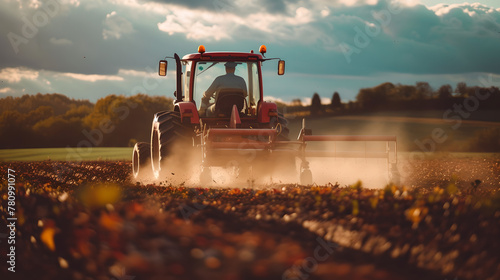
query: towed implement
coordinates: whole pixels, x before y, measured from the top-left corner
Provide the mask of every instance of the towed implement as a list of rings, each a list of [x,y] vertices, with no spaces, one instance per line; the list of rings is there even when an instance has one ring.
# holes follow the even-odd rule
[[[167,76],[168,58],[175,60],[176,72],[176,91],[173,111],[164,111],[156,113],[153,120],[150,143],[140,142],[134,146],[132,161],[133,176],[137,179],[150,175],[157,179],[163,179],[171,175],[183,174],[190,177],[197,177],[202,184],[208,184],[214,181],[212,169],[221,167],[234,177],[248,176],[256,180],[264,180],[269,177],[284,175],[306,185],[314,183],[310,162],[313,158],[370,158],[383,159],[388,181],[398,182],[396,137],[376,135],[312,135],[311,130],[306,128],[304,119],[297,139],[289,139],[288,121],[278,112],[276,103],[264,101],[261,65],[268,60],[278,60],[278,75],[283,75],[285,71],[285,61],[278,58],[265,58],[266,48],[263,44],[259,50],[260,54],[240,52],[205,52],[204,46],[199,46],[198,53],[188,54],[181,59],[177,54],[160,61],[159,66],[159,76]],[[365,144],[355,149],[346,149],[341,147],[343,143],[361,142]],[[373,142],[382,143],[374,150],[366,144]],[[326,148],[317,143],[333,143]]]

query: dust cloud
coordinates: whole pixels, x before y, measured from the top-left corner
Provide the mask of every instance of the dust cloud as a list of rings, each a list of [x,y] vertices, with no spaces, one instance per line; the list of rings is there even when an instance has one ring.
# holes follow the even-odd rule
[[[286,184],[300,184],[300,174],[301,160],[296,149],[281,153],[251,152],[244,150],[236,150],[228,155],[216,154],[217,163],[209,167],[210,180],[200,183],[200,176],[202,172],[202,154],[201,149],[175,147],[171,155],[162,161],[162,169],[157,179],[151,170],[151,165],[141,166],[143,172],[134,180],[145,185],[150,184],[170,186],[202,187],[219,188],[250,188],[261,189]],[[312,158],[307,158],[315,185],[331,185],[347,186],[361,180],[365,188],[383,188],[390,182],[389,171],[386,159],[357,158]],[[313,149],[317,149],[325,151],[332,151],[332,147],[321,143],[321,145],[311,145]],[[335,149],[340,149],[338,144]]]

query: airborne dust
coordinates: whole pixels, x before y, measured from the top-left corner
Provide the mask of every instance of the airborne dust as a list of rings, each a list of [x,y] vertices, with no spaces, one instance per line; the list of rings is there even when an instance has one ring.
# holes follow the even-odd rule
[[[156,179],[152,172],[147,172],[136,180],[142,184],[147,184],[195,187],[254,188],[267,188],[283,184],[300,184],[300,174],[302,159],[293,155],[296,150],[291,150],[289,154],[260,154],[254,151],[242,150],[236,150],[229,155],[222,156],[218,155],[217,164],[208,167],[211,177],[208,182],[200,182],[200,175],[202,171],[202,154],[201,149],[188,150],[184,149],[172,149],[176,151],[163,161],[160,176]],[[360,180],[366,188],[383,188],[391,182],[389,167],[387,159],[369,158],[364,157],[352,158],[311,157],[307,159],[312,175],[314,185],[337,185],[342,187],[354,184]],[[353,149],[360,152],[381,151],[385,146],[379,144],[368,147],[364,144],[356,143],[353,148],[336,144],[335,148],[330,145],[321,143],[314,143],[308,146],[315,150],[326,151]],[[144,170],[150,170],[152,166],[143,166]]]

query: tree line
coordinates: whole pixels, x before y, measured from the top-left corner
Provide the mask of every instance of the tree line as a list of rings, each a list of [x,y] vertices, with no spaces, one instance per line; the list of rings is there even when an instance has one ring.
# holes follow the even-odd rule
[[[470,107],[479,107],[477,102],[480,102],[480,110],[498,110],[500,107],[500,90],[496,87],[489,87],[469,86],[465,83],[461,82],[456,85],[455,89],[449,84],[441,86],[439,89],[435,90],[426,82],[418,82],[414,85],[405,85],[386,82],[371,88],[364,88],[360,89],[354,101],[342,103],[338,92],[334,92],[330,104],[322,104],[321,99],[318,93],[313,93],[310,106],[303,106],[300,100],[296,99],[292,101],[288,108],[289,112],[309,110],[311,115],[315,116],[327,113],[359,113],[379,111],[410,110],[444,110],[453,108],[454,104],[463,104]]]
[[[33,95],[25,95],[21,97],[8,97],[0,99],[0,149],[78,146],[83,140],[95,146],[109,147],[124,146],[131,146],[137,141],[149,140],[153,114],[159,111],[173,109],[173,98],[140,94],[128,97],[120,95],[110,95],[98,100],[95,104],[87,100],[75,100],[61,94],[39,94]],[[333,92],[330,104],[322,104],[319,94],[314,93],[310,104],[303,104],[300,99],[294,99],[290,104],[278,103],[279,111],[287,113],[296,113],[314,116],[327,115],[355,114],[377,111],[402,110],[440,110],[457,109],[453,106],[469,106],[469,109],[478,106],[480,110],[498,111],[500,107],[500,90],[496,87],[470,87],[463,83],[458,83],[454,89],[449,85],[444,85],[435,91],[427,82],[418,82],[414,85],[384,83],[374,87],[360,89],[354,101],[342,102],[339,92]],[[497,141],[500,137],[496,137],[500,132],[494,131],[479,137],[482,142]]]
[[[110,147],[121,146],[129,146],[135,144],[136,139],[145,140],[149,139],[153,114],[159,111],[173,109],[173,99],[165,97],[151,96],[140,94],[128,97],[117,95],[110,95],[100,99],[94,104],[87,100],[75,100],[61,94],[39,94],[33,95],[25,95],[21,97],[8,97],[0,99],[0,149],[24,148],[59,147],[76,147],[83,141],[87,141],[94,146]]]

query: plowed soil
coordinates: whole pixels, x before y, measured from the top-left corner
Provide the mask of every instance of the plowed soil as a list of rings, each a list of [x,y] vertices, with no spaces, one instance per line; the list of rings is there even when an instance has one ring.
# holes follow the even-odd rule
[[[0,162],[2,204],[1,209],[2,223],[10,223],[9,218],[15,217],[16,244],[8,245],[9,228],[2,224],[0,233],[1,279],[310,279],[500,279],[500,160],[493,158],[414,160],[402,166],[403,180],[401,185],[374,190],[368,182],[352,186],[327,185],[323,186],[275,185],[248,188],[242,185],[229,188],[179,185],[173,186],[166,182],[144,185],[133,182],[130,177],[130,163],[117,161],[61,162]],[[8,212],[7,176],[9,169],[15,171],[15,213]],[[12,265],[4,261],[12,246],[15,250],[15,273],[7,270]]]

